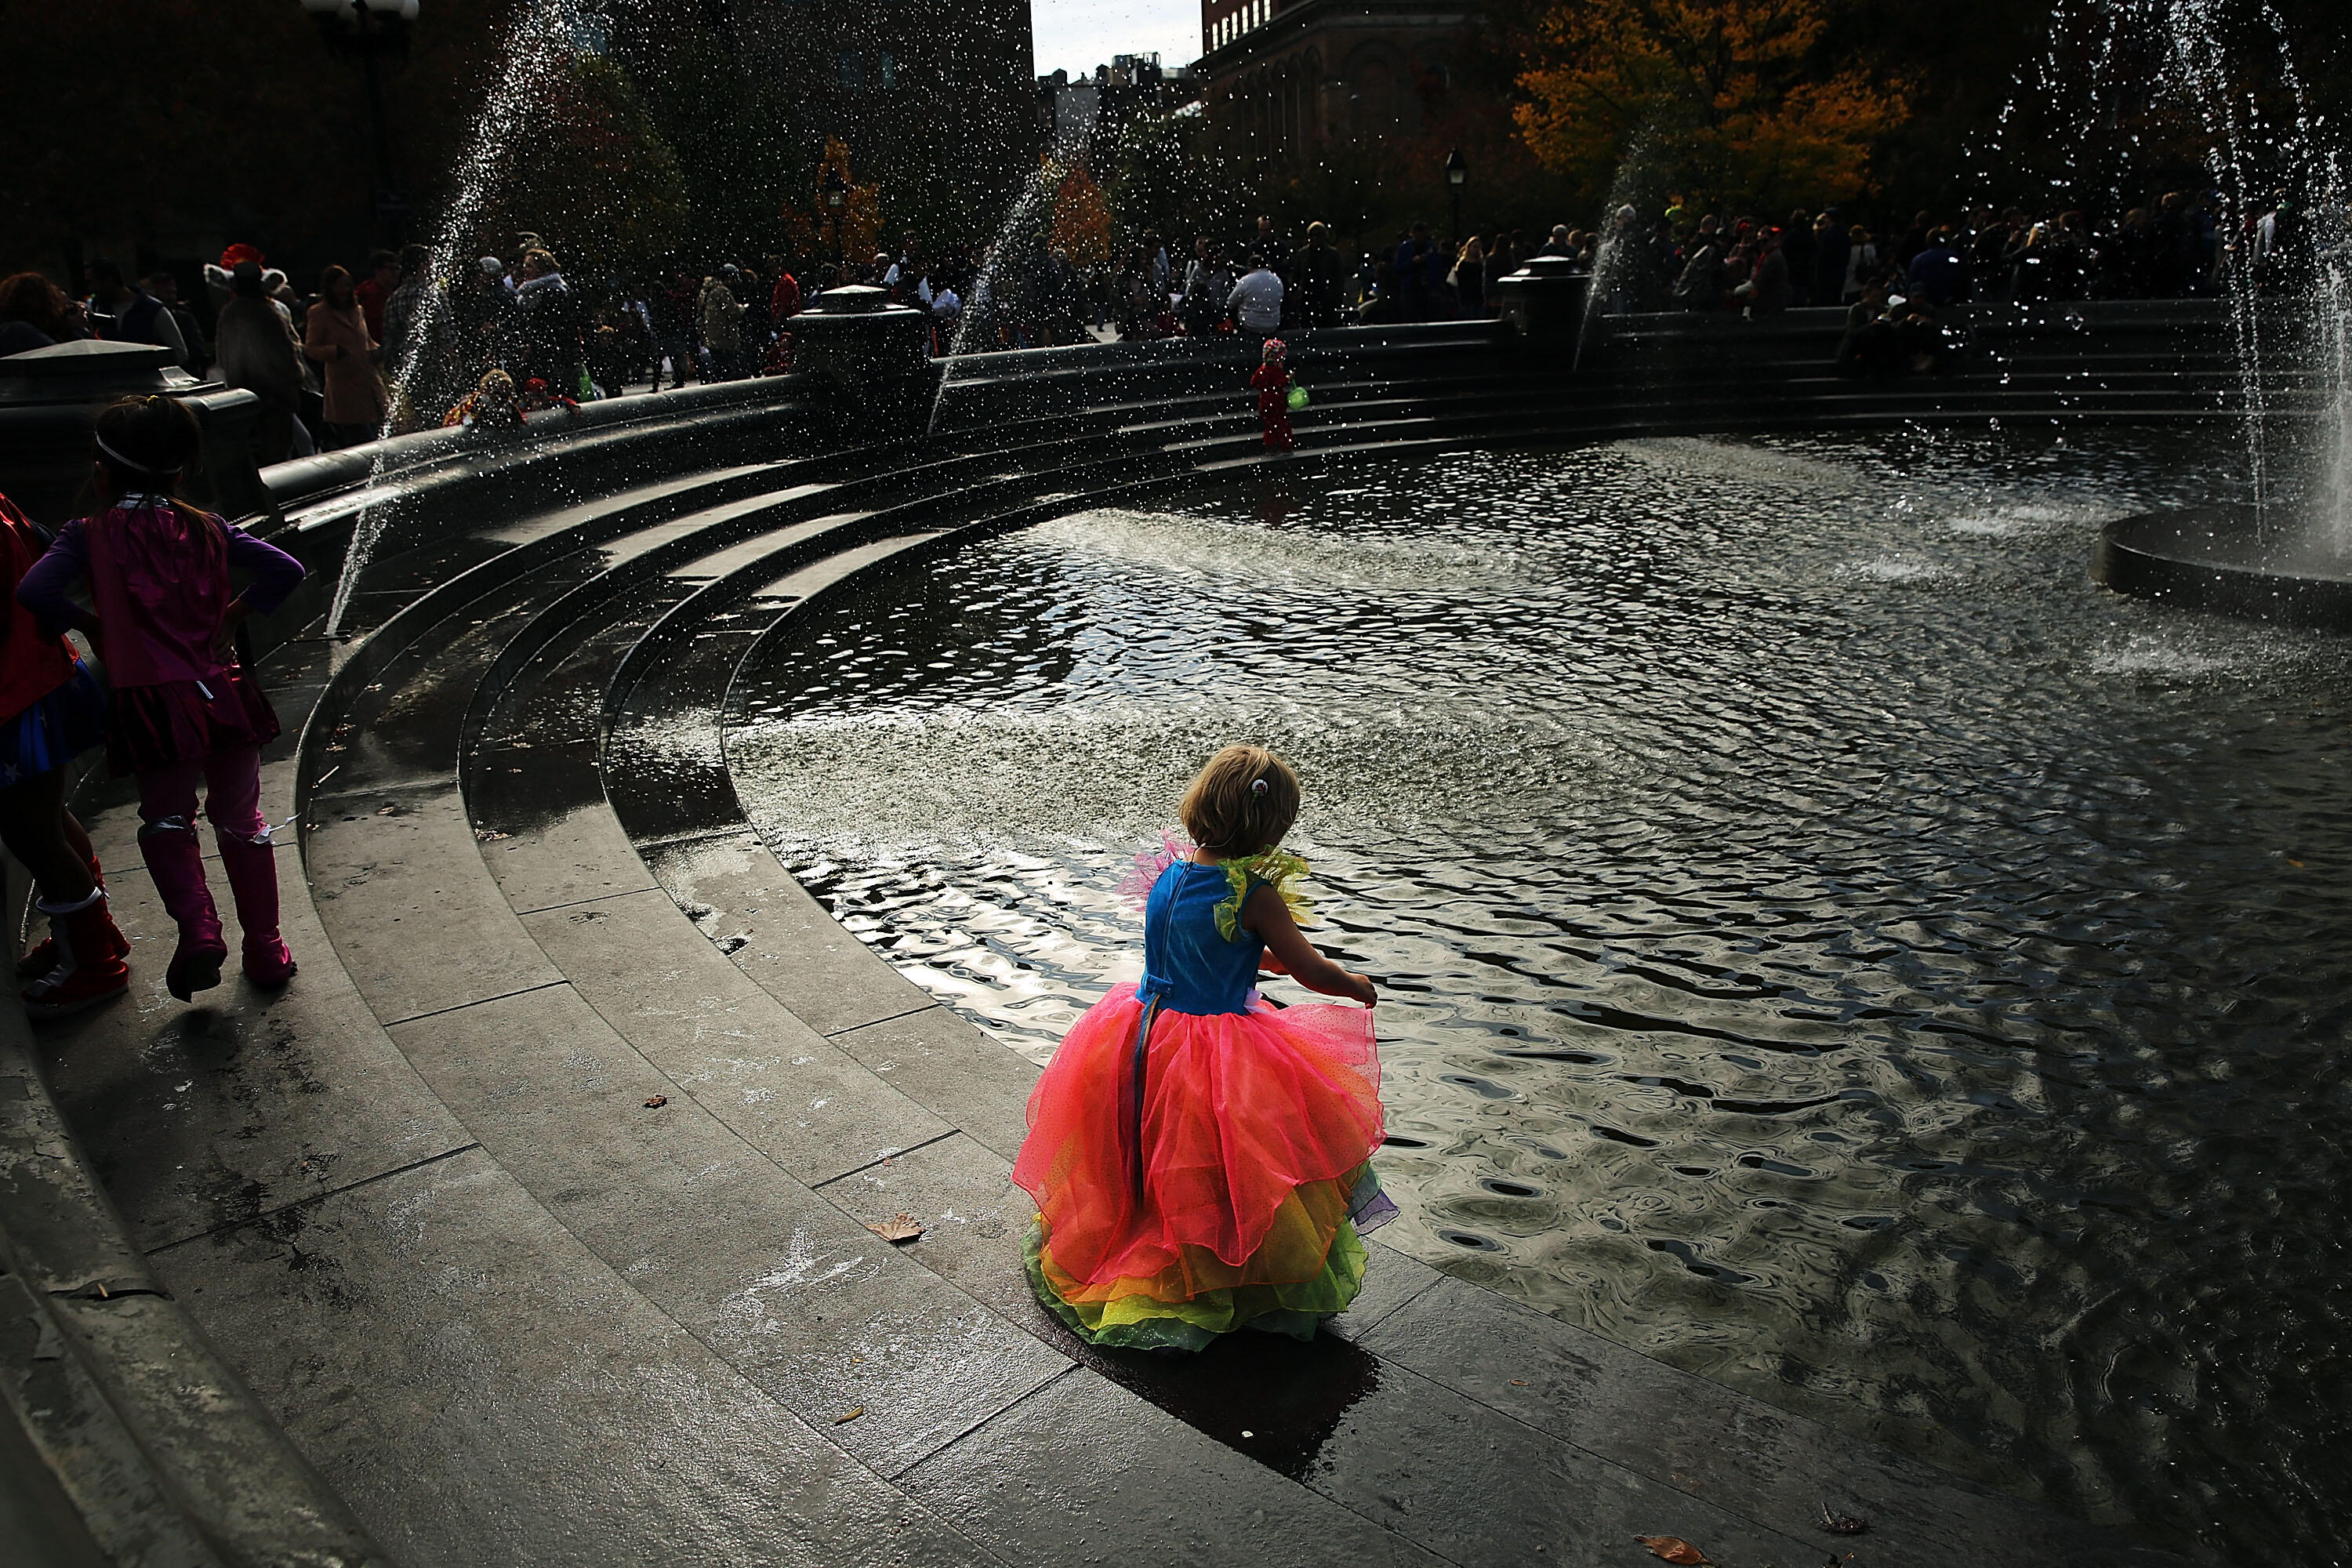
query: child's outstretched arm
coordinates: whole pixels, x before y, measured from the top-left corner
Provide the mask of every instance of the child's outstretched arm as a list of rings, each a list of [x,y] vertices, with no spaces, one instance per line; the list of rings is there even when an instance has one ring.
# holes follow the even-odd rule
[[[1241,923],[1262,939],[1275,962],[1267,967],[1287,973],[1312,991],[1326,994],[1349,997],[1369,1006],[1375,1004],[1376,991],[1369,976],[1350,973],[1320,953],[1302,934],[1279,894],[1272,886],[1262,884],[1252,891],[1244,907]]]

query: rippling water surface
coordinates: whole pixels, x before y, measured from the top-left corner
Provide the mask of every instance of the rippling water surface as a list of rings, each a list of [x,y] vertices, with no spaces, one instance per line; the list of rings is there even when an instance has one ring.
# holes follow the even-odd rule
[[[2352,769],[2342,741],[2352,642],[2179,614],[2094,589],[2084,568],[2098,521],[2150,505],[2230,498],[2201,437],[2127,429],[2059,438],[1903,435],[1763,444],[1660,440],[1548,453],[1477,453],[1242,482],[1150,510],[1089,511],[908,567],[787,624],[736,692],[729,754],[758,826],[842,920],[922,984],[1038,1060],[1105,984],[1138,972],[1140,917],[1112,890],[1202,757],[1230,739],[1262,740],[1296,761],[1308,801],[1292,842],[1314,862],[1320,942],[1378,979],[1391,1142],[1380,1163],[1407,1217],[1388,1235],[1418,1254],[1664,1359],[2153,1540],[2267,1563],[2336,1563],[2352,1530],[2346,1248]]]

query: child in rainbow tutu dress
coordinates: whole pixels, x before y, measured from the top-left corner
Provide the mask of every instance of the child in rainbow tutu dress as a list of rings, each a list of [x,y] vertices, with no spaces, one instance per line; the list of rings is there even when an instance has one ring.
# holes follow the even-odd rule
[[[1299,858],[1278,849],[1299,808],[1297,777],[1264,748],[1235,745],[1218,752],[1186,791],[1180,813],[1196,848],[1174,844],[1147,885],[1144,978],[1115,988],[1073,1026],[1029,1100],[1030,1130],[1013,1173],[1041,1210],[1026,1252],[1030,1284],[1043,1304],[1089,1342],[1127,1348],[1198,1350],[1244,1326],[1311,1339],[1323,1319],[1347,1309],[1361,1287],[1368,1255],[1360,1236],[1394,1214],[1368,1163],[1383,1138],[1370,981],[1322,957],[1297,930]],[[1270,1006],[1254,988],[1261,966],[1365,1006]]]

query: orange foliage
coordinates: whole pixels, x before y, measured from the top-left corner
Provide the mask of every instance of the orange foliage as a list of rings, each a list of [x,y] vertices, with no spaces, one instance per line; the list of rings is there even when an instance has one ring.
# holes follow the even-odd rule
[[[1108,261],[1111,216],[1105,195],[1083,164],[1076,164],[1062,177],[1055,190],[1053,222],[1053,244],[1074,266],[1087,267]]]
[[[868,262],[876,256],[884,222],[879,184],[857,184],[851,175],[848,147],[839,137],[829,138],[814,175],[811,203],[806,209],[789,204],[781,212],[788,243],[798,256],[814,258],[832,253],[837,245],[841,258],[851,262]],[[835,213],[825,205],[824,195],[828,170],[836,172],[846,187],[836,229]]]
[[[1554,0],[1538,21],[1533,65],[1518,79],[1529,99],[1515,111],[1525,141],[1545,164],[1604,190],[1628,158],[1639,161],[1652,183],[1775,207],[1845,198],[1866,185],[1873,143],[1908,118],[1900,86],[1879,83],[1865,68],[1815,58],[1828,21],[1826,0]]]

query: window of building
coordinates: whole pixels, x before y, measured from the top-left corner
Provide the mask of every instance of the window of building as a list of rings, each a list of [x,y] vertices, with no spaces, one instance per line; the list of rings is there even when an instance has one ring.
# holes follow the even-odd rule
[[[885,51],[878,54],[878,68],[879,85],[883,89],[894,89],[896,82],[896,71],[894,57],[890,52]]]
[[[845,51],[838,56],[839,84],[845,90],[860,91],[864,89],[864,63],[860,52]]]

